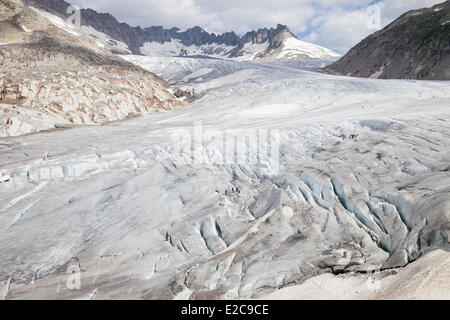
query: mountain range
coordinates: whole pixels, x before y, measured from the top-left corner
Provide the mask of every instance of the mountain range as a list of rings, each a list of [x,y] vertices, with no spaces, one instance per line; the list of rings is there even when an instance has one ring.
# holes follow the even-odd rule
[[[320,58],[336,58],[341,55],[326,48],[299,40],[286,26],[278,24],[276,28],[262,28],[256,31],[249,32],[241,37],[232,31],[221,34],[210,33],[198,26],[183,31],[176,27],[167,29],[161,26],[155,26],[144,28],[131,26],[125,23],[121,23],[109,13],[99,13],[91,9],[81,9],[81,23],[83,32],[113,47],[113,53],[127,53],[157,56],[198,56],[246,61],[259,60],[304,60]],[[44,14],[49,13],[65,20],[68,18],[67,9],[70,4],[62,0],[23,0],[24,4],[36,9]]]

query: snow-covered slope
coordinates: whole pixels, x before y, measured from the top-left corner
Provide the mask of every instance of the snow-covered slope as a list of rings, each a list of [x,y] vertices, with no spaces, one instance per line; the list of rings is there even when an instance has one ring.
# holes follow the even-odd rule
[[[130,298],[157,299],[256,298],[307,280],[324,273],[359,272],[406,266],[402,279],[413,285],[400,287],[405,293],[418,287],[413,275],[422,275],[411,262],[422,260],[421,255],[436,248],[449,249],[450,178],[449,163],[450,84],[446,82],[388,81],[330,76],[301,67],[307,62],[241,63],[230,61],[167,58],[144,58],[150,70],[156,72],[152,66],[180,70],[172,80],[186,87],[203,88],[204,97],[192,104],[169,113],[149,114],[139,118],[98,127],[87,127],[0,140],[0,283],[6,299],[29,298],[81,299]],[[224,144],[224,136],[233,137],[233,153]],[[79,278],[79,287],[67,285],[69,276]],[[266,140],[254,139],[255,134],[268,135]],[[189,68],[196,74],[191,77],[181,70]],[[260,150],[258,158],[249,157],[256,150]],[[436,259],[425,258],[425,263],[436,263]],[[441,266],[431,266],[430,270],[443,270]]]
[[[187,46],[183,45],[181,41],[176,39],[174,39],[169,42],[166,42],[162,44],[158,42],[146,42],[141,49],[141,51],[144,55],[152,57],[168,57],[191,56],[200,56],[216,58],[224,58],[228,52],[232,50],[234,47],[224,45],[214,44],[207,44],[199,46],[193,45]]]
[[[322,59],[326,58],[341,57],[338,53],[332,51],[326,48],[303,41],[299,40],[295,38],[291,37],[284,41],[280,50],[277,57],[278,60],[292,60],[299,59],[302,55],[306,58],[303,60],[312,59]]]

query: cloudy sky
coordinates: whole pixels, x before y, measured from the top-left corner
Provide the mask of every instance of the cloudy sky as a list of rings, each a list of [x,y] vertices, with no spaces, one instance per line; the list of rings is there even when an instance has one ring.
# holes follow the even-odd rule
[[[344,53],[363,38],[379,28],[383,27],[408,10],[432,6],[444,0],[268,0],[122,0],[68,0],[82,7],[89,7],[101,12],[109,12],[122,22],[126,22],[133,26],[139,25],[143,27],[161,25],[167,28],[175,26],[184,29],[198,25],[210,32],[220,33],[232,30],[239,34],[262,27],[274,27],[279,23],[287,25],[300,39],[322,45],[339,52]]]

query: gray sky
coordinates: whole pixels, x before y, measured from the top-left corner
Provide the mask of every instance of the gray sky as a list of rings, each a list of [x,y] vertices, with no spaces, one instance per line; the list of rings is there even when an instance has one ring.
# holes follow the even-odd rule
[[[82,7],[89,7],[100,12],[109,12],[122,22],[126,22],[131,25],[144,27],[161,25],[167,28],[176,27],[184,29],[198,25],[210,32],[220,33],[233,30],[239,34],[262,27],[274,27],[279,23],[287,25],[300,39],[318,44],[343,53],[379,27],[383,27],[408,10],[428,7],[444,1],[441,0],[298,0],[146,0],[68,0]],[[379,19],[376,12],[380,12]],[[379,11],[375,7],[371,5],[376,5]]]

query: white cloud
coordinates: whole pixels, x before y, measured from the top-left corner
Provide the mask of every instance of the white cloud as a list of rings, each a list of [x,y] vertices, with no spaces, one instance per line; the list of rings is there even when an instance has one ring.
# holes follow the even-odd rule
[[[346,11],[340,8],[327,12],[326,14],[315,19],[317,25],[309,36],[303,39],[306,41],[315,42],[335,50],[341,53],[345,53],[350,47],[360,41],[372,32],[366,25],[369,18],[365,10],[360,10]]]
[[[307,34],[304,40],[314,42],[343,53],[375,30],[369,30],[367,23],[369,18],[366,8],[375,2],[381,9],[381,25],[385,26],[400,15],[408,10],[431,6],[443,0],[382,0],[378,1],[368,0],[272,0],[150,0],[71,0],[80,6],[92,8],[100,12],[108,12],[114,15],[119,21],[144,27],[159,25],[169,28],[174,26],[184,29],[198,25],[211,32],[224,32],[232,30],[240,34],[262,27],[275,27],[278,23],[285,24],[296,34]]]

